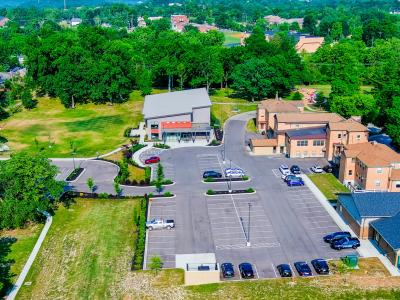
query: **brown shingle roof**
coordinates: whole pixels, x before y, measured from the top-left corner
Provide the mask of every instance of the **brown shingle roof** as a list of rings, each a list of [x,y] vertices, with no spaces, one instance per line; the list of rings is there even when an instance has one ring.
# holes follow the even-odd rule
[[[393,180],[400,180],[400,169],[393,169],[391,173],[390,179]]]
[[[399,154],[386,145],[374,142],[368,142],[364,143],[345,145],[345,153],[346,157],[356,157],[369,167],[386,167],[393,163],[400,163],[400,154]]]
[[[278,115],[276,117],[278,122],[281,123],[322,123],[339,122],[344,120],[342,117],[335,113],[288,113],[284,114]]]
[[[362,124],[358,122],[353,119],[350,119],[346,120],[338,122],[329,122],[329,127],[331,130],[338,131],[358,132],[366,132],[368,131],[367,127]]]
[[[251,144],[255,147],[270,147],[277,146],[277,139],[255,139],[255,138],[250,140]]]
[[[275,113],[290,112],[299,112],[299,107],[305,106],[304,105],[302,101],[289,101],[281,100],[267,99],[269,100],[265,100],[261,101],[260,106],[264,108],[269,112]]]

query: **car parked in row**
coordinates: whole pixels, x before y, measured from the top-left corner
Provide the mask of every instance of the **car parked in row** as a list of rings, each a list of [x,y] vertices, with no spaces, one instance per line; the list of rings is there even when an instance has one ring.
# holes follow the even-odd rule
[[[235,276],[234,268],[232,263],[222,263],[221,266],[221,271],[223,278],[231,278]]]
[[[291,277],[293,276],[291,268],[288,264],[281,264],[277,266],[277,269],[281,277]]]
[[[296,174],[297,175],[301,173],[301,171],[300,167],[296,165],[292,165],[290,169],[290,170],[292,174]]]
[[[146,222],[146,228],[151,231],[151,230],[158,229],[167,229],[169,230],[175,227],[174,220],[155,219],[149,220],[151,221]]]
[[[284,182],[288,182],[290,180],[296,180],[294,179],[299,178],[295,175],[291,174],[289,175],[282,175],[282,180],[283,178]]]
[[[160,158],[157,156],[153,156],[145,160],[145,164],[152,164],[160,162]]]
[[[229,168],[225,169],[225,177],[229,177],[236,178],[244,177],[245,176],[245,172],[242,169],[238,168]]]
[[[348,249],[352,248],[353,249],[358,249],[356,248],[360,247],[360,242],[358,238],[350,237],[344,237],[340,239],[335,239],[331,244],[331,248],[335,249],[336,250]]]
[[[303,261],[299,261],[301,262],[295,262],[294,265],[297,271],[300,276],[311,276],[313,275],[311,269],[307,263]]]
[[[296,178],[292,178],[286,181],[287,185],[290,186],[304,186],[304,181],[299,177],[294,177]]]
[[[323,169],[318,165],[314,165],[311,167],[311,171],[313,171],[315,173],[320,174],[318,173],[323,173]]]
[[[333,171],[333,166],[329,165],[327,165],[322,168],[324,172],[325,171],[327,173],[332,173]]]
[[[323,237],[323,240],[328,243],[330,243],[336,239],[340,239],[344,237],[351,237],[351,236],[350,232],[345,232],[341,231],[339,232],[335,232],[330,234]]]
[[[321,275],[328,275],[330,270],[329,271],[329,266],[326,260],[322,259],[315,259],[311,261],[311,263],[317,273]]]
[[[239,266],[239,271],[242,278],[247,279],[254,278],[254,273],[252,265],[249,263],[241,263]]]
[[[209,178],[222,178],[222,174],[220,172],[214,171],[206,171],[203,173],[203,177],[204,179]]]
[[[291,174],[290,170],[288,166],[284,164],[283,164],[281,165],[280,165],[279,169],[282,174],[286,176],[286,175],[290,175]]]

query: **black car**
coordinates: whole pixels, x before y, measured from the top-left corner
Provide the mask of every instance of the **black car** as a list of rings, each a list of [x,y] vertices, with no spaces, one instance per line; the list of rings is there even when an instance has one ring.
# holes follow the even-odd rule
[[[331,248],[336,249],[334,250],[350,249],[348,248],[357,249],[359,246],[360,248],[360,242],[358,238],[346,237],[344,237],[340,239],[335,239],[331,244]]]
[[[295,165],[294,165],[292,166],[291,166],[290,170],[292,174],[300,174],[301,172],[301,170],[299,166]]]
[[[218,172],[214,171],[206,171],[203,173],[203,177],[204,179],[209,178],[222,178],[222,174]]]
[[[254,278],[254,274],[252,266],[250,263],[242,263],[239,265],[239,269],[241,277],[245,279],[252,278]]]
[[[327,235],[323,238],[325,242],[330,243],[332,243],[332,241],[343,238],[344,237],[351,237],[351,234],[348,232],[335,232],[328,235]]]
[[[332,173],[333,171],[333,167],[331,165],[327,165],[323,167],[323,170],[327,173]]]
[[[295,262],[294,265],[297,271],[300,276],[312,276],[312,272],[309,266],[306,262]]]
[[[316,260],[312,260],[311,263],[313,266],[315,270],[318,274],[324,275],[328,275],[329,273],[329,267],[326,261],[327,260],[321,259],[314,259]]]
[[[292,271],[289,265],[287,264],[281,264],[277,266],[277,269],[281,277],[292,277]]]
[[[231,263],[223,263],[221,264],[221,268],[222,276],[225,278],[230,278],[235,276],[234,271],[233,264]]]

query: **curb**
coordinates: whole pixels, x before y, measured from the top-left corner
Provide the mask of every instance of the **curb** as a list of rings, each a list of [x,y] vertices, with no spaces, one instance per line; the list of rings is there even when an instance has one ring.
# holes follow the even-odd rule
[[[220,196],[228,196],[243,195],[247,195],[256,194],[256,191],[249,193],[246,192],[246,193],[227,194],[218,194],[210,195],[205,192],[204,195],[209,197]]]
[[[217,181],[207,182],[203,180],[201,182],[205,184],[212,184],[225,183],[230,182],[229,180],[225,181]],[[237,181],[233,181],[231,182],[237,183],[241,183],[250,182],[251,180],[251,178],[247,179],[249,180]]]

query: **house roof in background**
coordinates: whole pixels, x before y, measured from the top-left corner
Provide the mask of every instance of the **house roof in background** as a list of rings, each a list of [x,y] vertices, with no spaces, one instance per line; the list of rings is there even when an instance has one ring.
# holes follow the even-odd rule
[[[198,88],[200,89],[195,89],[173,92],[151,95],[146,96],[144,104],[143,112],[145,119],[151,118],[192,113],[193,108],[207,107],[211,107],[211,101],[207,92],[206,88]]]
[[[335,113],[286,113],[284,114],[276,115],[277,120],[280,124],[281,122],[285,123],[321,123],[338,122],[344,120],[341,116]]]
[[[256,139],[258,138],[254,138],[250,140],[251,144],[255,147],[272,147],[277,146],[278,142],[277,143],[277,139],[268,139],[264,138]]]
[[[384,218],[371,222],[371,225],[383,238],[394,250],[399,250],[400,248],[400,236],[399,232],[400,224],[400,213],[399,213],[394,216],[389,218]]]
[[[275,113],[288,112],[299,112],[299,107],[303,107],[304,105],[303,101],[289,101],[272,99],[268,99],[260,102],[260,106],[264,108],[269,112]]]
[[[366,142],[362,143],[347,145],[345,147],[345,153],[346,157],[356,157],[369,167],[385,167],[389,166],[393,163],[400,163],[400,155],[392,149],[386,145],[375,142]]]
[[[362,124],[353,119],[349,118],[351,119],[341,121],[339,122],[331,122],[328,124],[330,129],[332,130],[354,132],[367,132],[368,130],[368,128]]]
[[[359,192],[361,193],[344,194],[340,194],[338,199],[353,217],[356,221],[360,222],[362,218],[392,217],[393,216],[400,212],[400,192]]]

